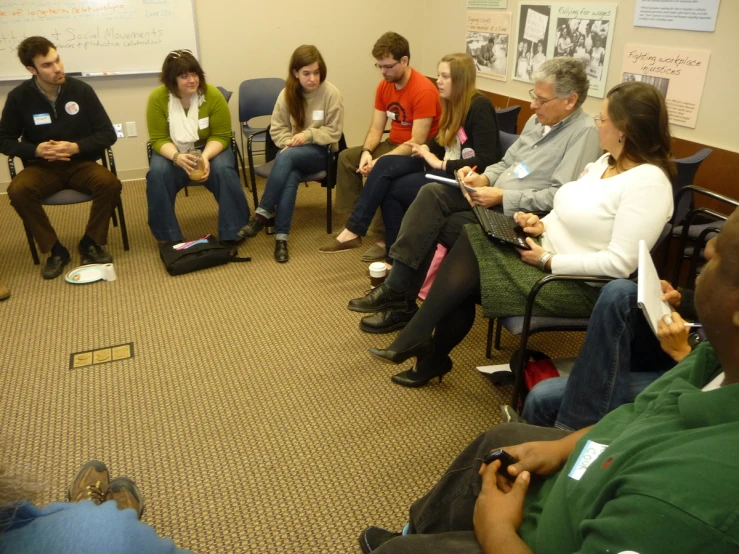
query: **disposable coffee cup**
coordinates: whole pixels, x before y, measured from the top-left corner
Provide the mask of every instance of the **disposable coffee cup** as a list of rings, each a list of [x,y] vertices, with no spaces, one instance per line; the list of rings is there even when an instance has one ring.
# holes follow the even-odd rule
[[[387,269],[384,262],[373,262],[369,267],[370,283],[373,288],[381,284],[385,281],[387,274]]]

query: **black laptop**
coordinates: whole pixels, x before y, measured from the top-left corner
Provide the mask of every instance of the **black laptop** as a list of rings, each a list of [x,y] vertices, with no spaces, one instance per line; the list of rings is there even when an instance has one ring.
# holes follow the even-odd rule
[[[512,245],[518,248],[527,250],[531,249],[525,240],[529,235],[525,233],[522,229],[513,219],[493,209],[487,209],[479,205],[475,205],[472,209],[485,233],[493,240]]]

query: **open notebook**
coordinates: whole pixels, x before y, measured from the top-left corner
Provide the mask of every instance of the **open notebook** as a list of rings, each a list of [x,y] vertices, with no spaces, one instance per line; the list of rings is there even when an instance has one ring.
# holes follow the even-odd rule
[[[658,325],[663,316],[671,314],[672,310],[669,304],[661,299],[662,295],[662,291],[660,281],[650,253],[646,246],[644,240],[640,240],[638,254],[638,280],[637,299],[638,305],[644,312],[646,318],[656,336]]]

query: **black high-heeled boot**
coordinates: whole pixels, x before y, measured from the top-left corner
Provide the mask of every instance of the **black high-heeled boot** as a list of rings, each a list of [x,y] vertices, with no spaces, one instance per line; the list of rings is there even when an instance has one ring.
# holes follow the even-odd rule
[[[399,364],[413,357],[423,358],[431,354],[433,350],[433,341],[431,337],[403,351],[398,352],[386,349],[369,348],[370,354],[386,363],[393,364]]]
[[[447,356],[443,363],[435,367],[424,370],[418,370],[416,366],[392,376],[391,380],[399,385],[411,388],[417,388],[423,386],[436,377],[438,377],[441,384],[443,376],[451,371],[452,367],[452,360]]]

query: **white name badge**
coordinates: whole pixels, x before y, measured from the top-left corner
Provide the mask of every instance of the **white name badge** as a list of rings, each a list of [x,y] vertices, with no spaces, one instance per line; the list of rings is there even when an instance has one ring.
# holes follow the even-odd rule
[[[512,171],[517,178],[522,179],[526,177],[527,175],[531,173],[531,169],[523,162],[519,162],[513,167]]]
[[[571,478],[575,480],[580,480],[587,470],[598,458],[606,449],[608,445],[600,444],[590,440],[588,440],[580,454],[576,462],[568,475]]]
[[[200,130],[205,129],[209,127],[209,117],[207,117],[199,119],[198,124]]]
[[[394,121],[395,119],[396,121],[396,115],[395,113],[390,111],[386,111],[386,114],[388,118]]]
[[[43,114],[34,114],[33,117],[35,125],[42,125],[51,124],[52,122],[51,118],[49,113],[45,113]]]
[[[312,120],[315,121],[320,121],[324,119],[324,110],[315,110],[313,111]]]

